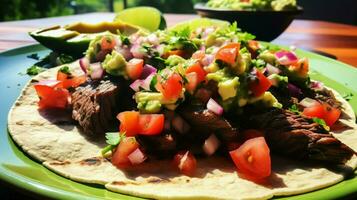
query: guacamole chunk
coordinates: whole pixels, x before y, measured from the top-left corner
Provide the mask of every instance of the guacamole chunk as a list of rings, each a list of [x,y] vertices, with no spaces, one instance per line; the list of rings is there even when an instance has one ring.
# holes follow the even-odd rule
[[[233,9],[234,10],[249,10],[253,11],[258,10],[270,10],[279,11],[283,10],[296,9],[297,5],[296,0],[251,0],[247,2],[248,1],[234,0],[209,0],[206,4],[206,6],[213,8]]]
[[[104,61],[103,61],[102,65],[106,72],[114,76],[122,76],[127,79],[128,79],[128,76],[125,67],[126,67],[126,63],[125,59],[121,54],[116,51],[112,51],[112,53],[111,54],[107,54]]]

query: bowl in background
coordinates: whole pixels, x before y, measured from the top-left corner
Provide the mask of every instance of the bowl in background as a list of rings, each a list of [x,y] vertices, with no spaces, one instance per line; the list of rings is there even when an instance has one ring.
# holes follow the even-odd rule
[[[231,22],[237,21],[237,26],[244,31],[255,35],[257,40],[266,41],[271,41],[276,38],[282,33],[283,33],[293,20],[297,14],[301,14],[303,10],[302,7],[299,7],[295,10],[289,10],[275,11],[271,10],[251,11],[242,10],[222,9],[211,8],[206,6],[205,3],[196,3],[194,8],[198,14],[202,17],[212,18],[224,20]]]

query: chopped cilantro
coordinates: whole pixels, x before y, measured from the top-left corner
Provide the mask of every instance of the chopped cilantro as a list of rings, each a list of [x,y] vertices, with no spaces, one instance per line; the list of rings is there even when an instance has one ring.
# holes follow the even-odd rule
[[[155,85],[156,87],[157,81],[157,76],[154,76],[151,81],[150,86],[150,90],[154,92],[156,92],[157,91]]]
[[[45,69],[36,65],[34,65],[30,67],[26,70],[26,74],[31,75],[29,76],[33,76],[36,75],[45,70]]]
[[[331,130],[330,129],[330,127],[326,125],[326,123],[323,119],[315,117],[311,119],[313,120],[312,121],[320,125],[327,131]]]
[[[129,38],[127,36],[120,34],[120,38],[123,44],[126,45],[130,45],[131,44]]]
[[[37,53],[35,53],[28,55],[27,58],[30,58],[35,60],[39,60],[40,59]]]
[[[71,73],[70,70],[68,66],[64,66],[60,68],[59,71],[68,75],[72,74]]]
[[[351,93],[344,94],[343,97],[346,101],[350,101],[354,95],[352,94],[354,93],[349,92]]]
[[[72,56],[65,54],[60,54],[57,59],[56,61],[58,65],[67,64],[65,63],[73,62],[75,60]]]
[[[300,114],[300,112],[297,105],[295,104],[293,104],[289,109],[290,111],[296,113],[296,114]]]
[[[125,139],[125,134],[123,134],[116,132],[107,132],[105,138],[106,136],[106,142],[108,145],[102,149],[101,154],[104,155],[108,152],[114,149],[120,142],[124,137]]]

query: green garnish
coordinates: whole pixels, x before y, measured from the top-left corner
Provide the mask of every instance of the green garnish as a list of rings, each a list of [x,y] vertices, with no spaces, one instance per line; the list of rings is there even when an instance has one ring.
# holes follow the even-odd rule
[[[326,123],[323,119],[315,117],[311,119],[313,120],[312,121],[320,125],[327,131],[331,130],[330,129],[330,127],[326,125]]]
[[[30,67],[26,70],[26,74],[31,75],[29,76],[33,76],[39,74],[39,73],[44,71],[45,69],[36,65],[34,65]]]
[[[292,112],[298,114],[300,114],[300,112],[297,105],[295,104],[294,104],[288,109]]]
[[[68,75],[72,74],[71,73],[70,70],[68,66],[64,66],[60,68],[59,71]]]
[[[125,133],[111,132],[107,132],[105,138],[106,136],[106,142],[108,145],[102,149],[101,153],[104,157],[107,152],[111,151],[116,148],[116,147],[120,142],[124,137],[125,139]]]
[[[354,95],[352,94],[354,93],[349,92],[351,93],[344,94],[343,97],[346,101],[350,101]]]
[[[121,34],[119,35],[121,40],[124,45],[130,45],[130,41],[128,37],[124,35]]]

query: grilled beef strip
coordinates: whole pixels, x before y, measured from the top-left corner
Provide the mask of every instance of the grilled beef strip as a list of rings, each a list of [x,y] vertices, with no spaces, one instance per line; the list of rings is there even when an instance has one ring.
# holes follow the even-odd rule
[[[312,120],[287,110],[279,109],[274,109],[263,113],[251,115],[248,119],[249,126],[264,130],[266,139],[269,146],[273,152],[302,159],[306,159],[326,162],[340,164],[344,163],[352,157],[355,152],[335,138],[322,127],[319,124],[312,122]]]
[[[193,130],[191,132],[196,134],[203,135],[205,140],[210,134],[215,133],[218,138],[219,138],[221,142],[226,143],[235,141],[239,141],[238,135],[239,137],[238,130],[233,124],[223,117],[219,116],[205,108],[201,105],[187,105],[179,107],[178,112],[191,126]]]
[[[72,95],[72,118],[78,122],[86,134],[103,134],[109,131],[117,131],[118,127],[118,121],[115,116],[122,110],[135,108],[135,103],[132,98],[132,93],[129,89],[124,80],[119,79],[109,80],[109,77],[99,81],[92,81],[76,88]]]

